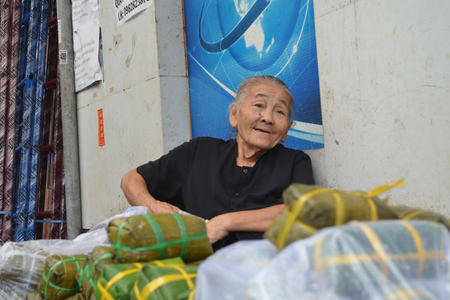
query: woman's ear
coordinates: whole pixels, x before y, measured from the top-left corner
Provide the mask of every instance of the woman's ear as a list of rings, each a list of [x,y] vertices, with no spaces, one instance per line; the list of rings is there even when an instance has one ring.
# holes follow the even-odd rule
[[[230,106],[230,112],[229,117],[230,125],[235,128],[238,124],[237,117],[237,108],[235,103],[232,103]]]

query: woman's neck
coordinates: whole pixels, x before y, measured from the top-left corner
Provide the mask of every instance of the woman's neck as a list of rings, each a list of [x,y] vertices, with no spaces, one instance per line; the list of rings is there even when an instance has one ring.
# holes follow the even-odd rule
[[[240,141],[239,137],[236,138],[237,146],[237,153],[236,164],[241,167],[253,167],[259,159],[260,158],[268,151],[264,150],[258,149],[254,147],[250,147],[244,142]]]

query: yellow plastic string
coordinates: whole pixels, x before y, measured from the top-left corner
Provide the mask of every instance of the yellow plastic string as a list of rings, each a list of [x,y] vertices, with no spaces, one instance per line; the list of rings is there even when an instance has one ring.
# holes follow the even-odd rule
[[[333,192],[333,194],[336,200],[336,216],[335,225],[341,225],[344,223],[345,219],[345,209],[343,201],[341,197],[338,192]]]
[[[163,276],[151,281],[150,283],[145,286],[140,295],[141,298],[137,298],[140,299],[147,299],[150,294],[151,294],[164,285],[172,282],[186,280],[185,276],[184,275],[176,274],[171,274],[173,275],[169,275]],[[194,278],[198,275],[196,274],[188,274],[188,278]]]
[[[195,288],[193,289],[192,290],[189,295],[188,300],[193,300],[195,295],[196,289]]]
[[[385,300],[389,300],[400,299],[404,300],[405,299],[413,299],[413,296],[424,296],[429,297],[429,295],[419,290],[409,290],[403,289],[405,290],[400,290],[394,293],[393,293],[384,299]]]
[[[120,272],[113,277],[106,285],[104,288],[101,284],[100,280],[98,280],[97,285],[97,286],[100,290],[102,295],[100,300],[104,300],[106,298],[109,300],[113,299],[109,293],[109,290],[111,287],[113,285],[118,281],[123,278],[131,274],[133,274],[139,272],[142,267],[143,266],[139,263],[134,263],[134,265],[138,268]]]
[[[316,269],[320,270],[326,267],[359,263],[370,261],[378,260],[379,256],[376,254],[347,254],[343,255],[336,255],[329,257],[321,258],[320,262],[316,262]],[[404,254],[387,254],[388,260],[418,260],[420,256],[416,253],[408,253]],[[444,258],[444,251],[440,250],[438,251],[424,251],[422,256],[425,260],[442,259]]]
[[[175,266],[184,266],[184,264],[176,263],[165,264],[163,263],[159,260],[154,260],[156,261],[152,261],[150,262],[160,267]]]
[[[138,284],[137,286],[138,281],[136,280],[134,285],[134,289],[135,295],[137,299],[138,300],[142,300],[142,297],[138,288]]]
[[[378,219],[378,212],[376,206],[373,201],[372,198],[367,198],[368,203],[370,208],[371,216],[371,220],[373,221],[377,221]]]
[[[379,259],[382,266],[382,269],[386,280],[388,277],[388,273],[387,262],[389,258],[385,251],[383,247],[380,239],[376,232],[373,229],[366,225],[362,224],[357,224],[364,233],[368,239],[374,250]]]
[[[277,244],[278,248],[283,248],[285,244],[287,234],[291,229],[294,222],[301,211],[303,207],[307,200],[308,200],[312,197],[324,192],[329,192],[330,190],[326,188],[321,188],[309,192],[299,197],[287,219],[278,237]]]
[[[368,198],[372,198],[377,196],[394,187],[401,187],[401,188],[405,187],[404,180],[404,178],[400,178],[400,179],[391,183],[379,186],[371,190],[367,195]]]
[[[423,257],[424,252],[422,240],[419,234],[418,233],[411,225],[404,221],[399,221],[399,223],[406,227],[406,228],[410,233],[416,247],[419,260],[418,275],[417,273],[418,278],[420,278],[423,272],[424,268],[424,255]]]
[[[324,239],[322,236],[317,243],[315,247],[315,252],[314,250],[315,255],[315,259],[314,264],[315,268],[317,271],[321,271],[321,264],[322,248],[324,240]]]
[[[402,219],[404,220],[409,220],[420,214],[424,213],[427,211],[417,210],[419,211],[415,211],[409,214]]]
[[[98,280],[97,283],[97,287],[100,292],[102,295],[101,299],[114,300],[115,300],[101,284],[100,280]]]
[[[195,286],[195,285],[192,281],[188,276],[187,272],[183,269],[181,267],[175,266],[170,266],[170,267],[175,269],[179,271],[185,278],[188,285],[189,289],[193,289]]]
[[[398,180],[391,183],[379,186],[373,189],[369,192],[368,193],[364,193],[359,191],[348,191],[336,189],[326,189],[327,192],[337,192],[340,194],[351,194],[363,197],[367,199],[368,198],[373,198],[381,194],[394,187],[399,187],[403,188],[405,186],[404,182],[404,178],[402,178]]]

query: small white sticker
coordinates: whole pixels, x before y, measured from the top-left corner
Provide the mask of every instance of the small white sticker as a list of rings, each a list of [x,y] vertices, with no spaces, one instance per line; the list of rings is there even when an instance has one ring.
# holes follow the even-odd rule
[[[58,43],[61,43],[61,20],[59,19],[57,20],[58,36]]]
[[[67,59],[68,61],[67,54],[67,50],[61,50],[60,49],[59,54],[60,65],[65,64],[67,64]]]

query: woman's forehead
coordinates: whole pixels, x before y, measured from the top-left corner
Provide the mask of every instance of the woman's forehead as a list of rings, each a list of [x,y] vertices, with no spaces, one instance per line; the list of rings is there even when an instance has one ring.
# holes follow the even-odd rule
[[[273,84],[269,82],[259,82],[252,85],[249,89],[248,93],[244,99],[263,98],[271,98],[273,97],[284,102],[288,106],[290,102],[290,98],[288,94],[283,87]]]

